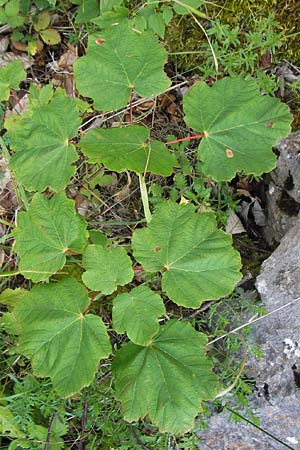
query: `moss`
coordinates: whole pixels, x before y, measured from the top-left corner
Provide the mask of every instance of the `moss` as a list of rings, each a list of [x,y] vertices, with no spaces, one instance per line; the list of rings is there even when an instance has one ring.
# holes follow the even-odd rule
[[[205,4],[205,11],[209,19],[201,22],[205,29],[209,29],[209,20],[214,19],[218,19],[222,24],[226,24],[232,27],[239,27],[242,35],[254,30],[258,27],[258,23],[259,19],[272,15],[278,23],[275,31],[284,33],[281,47],[276,52],[274,56],[274,62],[284,59],[296,64],[300,62],[300,34],[297,34],[298,30],[298,23],[297,19],[300,15],[300,4],[299,0],[225,0],[218,2],[218,5],[211,3]],[[177,54],[176,59],[178,66],[181,71],[191,70],[203,62],[203,52],[201,52],[201,46],[206,40],[202,31],[190,15],[184,16],[179,16],[175,15],[167,30],[166,37],[166,45],[170,53],[187,52],[194,52],[186,54]]]

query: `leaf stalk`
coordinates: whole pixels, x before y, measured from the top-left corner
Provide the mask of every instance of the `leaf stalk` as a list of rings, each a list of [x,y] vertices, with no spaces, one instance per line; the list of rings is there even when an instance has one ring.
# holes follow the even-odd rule
[[[149,206],[149,202],[147,189],[144,176],[142,174],[138,174],[139,178],[139,184],[140,188],[141,196],[144,212],[145,217],[148,224],[151,222],[152,217]]]

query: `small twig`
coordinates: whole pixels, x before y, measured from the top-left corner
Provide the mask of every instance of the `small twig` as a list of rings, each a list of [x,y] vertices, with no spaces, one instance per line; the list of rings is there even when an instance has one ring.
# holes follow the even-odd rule
[[[54,425],[56,419],[59,415],[59,413],[57,412],[55,412],[51,419],[50,423],[48,428],[46,441],[45,443],[44,450],[50,450],[50,443],[51,435]]]
[[[110,116],[103,118],[103,113],[102,113],[91,118],[85,122],[80,126],[79,125],[79,130],[83,128],[90,123],[97,119],[101,118],[103,122],[105,122],[114,118],[122,114],[127,112],[130,108],[129,104],[124,108],[115,112],[114,111],[114,110],[107,112],[107,114],[111,114]],[[154,99],[159,96],[158,95],[148,96],[150,97],[141,98],[131,104],[133,108],[146,102]],[[188,80],[186,80],[170,87],[163,92],[167,93],[188,84]],[[83,131],[86,132],[91,128],[94,128],[92,126],[88,128]]]
[[[299,297],[295,299],[282,306],[279,307],[262,316],[258,317],[254,319],[252,318],[247,322],[240,326],[218,337],[207,343],[207,345],[210,345],[226,337],[231,334],[235,333],[240,330],[257,322],[289,306],[299,301],[300,297]]]
[[[290,446],[280,439],[273,435],[263,428],[253,422],[249,419],[245,417],[233,409],[227,406],[225,406],[226,409],[237,416],[241,419],[250,424],[256,428],[261,431],[272,439],[278,442],[288,449],[295,450],[294,448]]]
[[[133,437],[137,444],[141,446],[144,450],[150,450],[141,440],[137,434],[136,433],[131,423],[128,423],[128,426]]]

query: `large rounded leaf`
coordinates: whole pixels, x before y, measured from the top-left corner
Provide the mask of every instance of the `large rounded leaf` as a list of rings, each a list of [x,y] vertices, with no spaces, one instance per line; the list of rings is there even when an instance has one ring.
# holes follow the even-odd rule
[[[130,282],[134,275],[132,267],[132,263],[125,249],[121,247],[117,248],[108,248],[104,246],[91,244],[87,246],[83,254],[83,267],[87,270],[82,276],[83,283],[92,290],[99,291],[103,294],[108,295],[114,292],[118,286],[122,286]]]
[[[103,163],[108,169],[121,172],[127,169],[141,174],[145,169],[150,172],[166,176],[170,176],[176,163],[176,158],[161,141],[149,141],[149,130],[141,126],[131,126],[123,128],[97,129],[92,129],[81,139],[80,144],[83,153],[89,157],[89,161],[93,163]]]
[[[133,289],[128,293],[119,294],[113,301],[113,310],[112,314],[113,320],[113,328],[119,333],[126,333],[131,341],[139,345],[148,345],[153,337],[158,333],[159,329],[158,318],[166,312],[162,298],[156,293],[146,286],[140,286]]]
[[[36,193],[33,198],[28,211],[19,213],[16,227],[13,233],[16,241],[14,249],[20,258],[19,267],[20,272],[27,278],[29,278],[34,282],[46,280],[63,267],[66,261],[66,254],[74,252],[81,253],[87,241],[88,235],[84,219],[75,212],[74,205],[74,201],[68,199],[64,193],[57,194],[48,201],[42,194]]]
[[[174,203],[168,202],[159,208],[153,216],[151,223],[145,228],[136,230],[133,234],[132,244],[135,258],[141,263],[147,272],[162,272],[162,288],[173,301],[180,305],[197,309],[203,300],[217,299],[230,293],[240,278],[240,260],[239,253],[233,249],[231,236],[216,228],[215,218],[211,213],[196,214],[192,205],[178,205]]]
[[[247,80],[240,78],[223,78],[210,87],[205,82],[200,82],[194,85],[186,94],[183,101],[186,123],[195,130],[204,134],[198,149],[201,171],[206,175],[218,181],[232,179],[237,172],[259,175],[272,170],[276,164],[276,157],[272,150],[279,138],[288,135],[292,118],[287,105],[283,104],[276,98],[260,94],[255,80]]]
[[[88,46],[87,55],[77,60],[74,65],[74,71],[77,88],[82,95],[93,98],[95,108],[106,111],[124,107],[129,101],[131,92],[134,91],[142,97],[161,93],[170,85],[170,81],[163,70],[167,57],[166,51],[162,45],[158,43],[156,36],[147,32],[141,34],[128,28],[128,24],[111,27],[108,31],[90,36]]]
[[[190,324],[181,322],[169,321],[151,343],[148,347],[138,346],[132,343],[126,344],[119,350],[113,363],[113,373],[116,379],[116,395],[122,404],[125,420],[134,421],[148,415],[153,423],[159,427],[161,432],[184,433],[192,427],[194,418],[201,409],[201,401],[214,398],[218,388],[217,377],[211,372],[211,364],[207,359],[205,354],[206,336],[195,331]]]
[[[90,314],[85,314],[90,300],[83,285],[70,277],[57,283],[35,286],[14,309],[14,315],[20,326],[18,351],[23,354],[31,360],[33,371],[37,376],[49,376],[52,380],[53,386],[61,396],[69,396],[77,392],[83,387],[89,385],[93,379],[100,359],[108,356],[111,350],[109,339],[105,326],[100,317]]]
[[[56,191],[64,189],[71,177],[76,172],[72,164],[78,157],[76,150],[69,140],[76,135],[81,122],[75,100],[67,96],[59,89],[48,103],[38,102],[33,100],[28,110],[21,116],[12,115],[5,122],[5,126],[8,130],[8,135],[12,149],[16,152],[11,160],[10,167],[14,170],[17,180],[21,183],[30,191],[43,191],[48,187]]]

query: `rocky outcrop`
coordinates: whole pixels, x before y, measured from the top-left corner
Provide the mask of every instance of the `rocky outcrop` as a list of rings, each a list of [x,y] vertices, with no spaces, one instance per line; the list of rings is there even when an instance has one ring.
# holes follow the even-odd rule
[[[263,263],[260,274],[257,279],[256,286],[264,306],[269,314],[252,325],[253,338],[264,354],[263,358],[251,358],[248,362],[245,372],[248,376],[255,380],[256,388],[250,400],[251,409],[260,419],[260,426],[267,431],[284,442],[286,447],[251,425],[244,422],[236,423],[228,420],[228,414],[221,414],[212,416],[209,422],[209,428],[200,432],[199,436],[203,441],[198,447],[202,450],[227,450],[237,449],[249,450],[276,449],[281,450],[285,448],[300,449],[300,298],[300,217],[295,220],[294,225],[281,241],[274,253]],[[295,183],[293,195],[297,196]]]
[[[300,208],[300,131],[292,133],[286,138],[280,140],[276,148],[279,155],[276,169],[268,175],[268,189],[266,193],[266,198],[267,204],[266,206],[267,220],[266,226],[262,229],[266,240],[270,244],[279,243],[288,230],[295,225]]]

